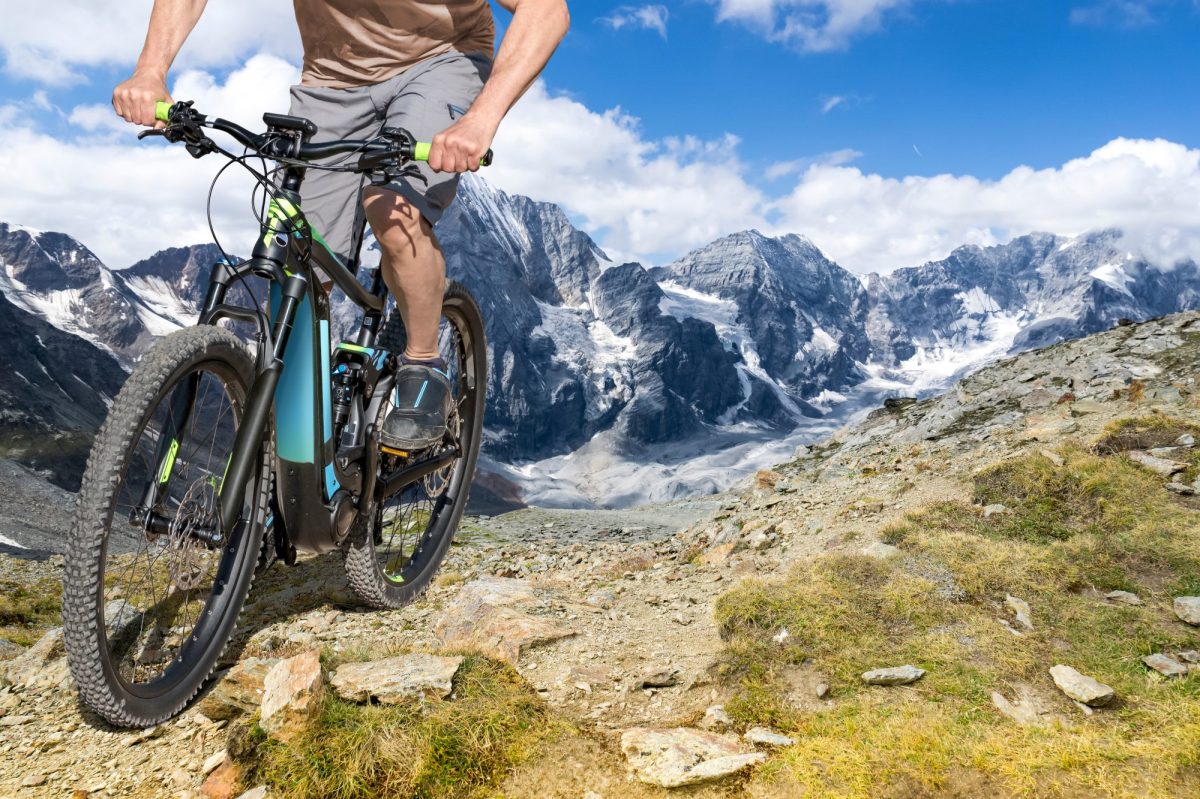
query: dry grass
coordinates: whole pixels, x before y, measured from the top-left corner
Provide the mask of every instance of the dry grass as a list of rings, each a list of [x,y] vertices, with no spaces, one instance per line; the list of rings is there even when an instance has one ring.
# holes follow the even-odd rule
[[[1173,595],[1200,591],[1200,513],[1182,506],[1163,488],[1162,480],[1121,457],[1106,457],[1079,446],[1062,448],[1063,467],[1040,455],[1022,456],[976,475],[974,499],[1005,504],[1010,511],[984,519],[978,506],[948,501],[912,515],[883,535],[903,553],[887,560],[832,554],[799,565],[783,579],[747,581],[720,599],[716,613],[728,642],[724,669],[736,695],[726,706],[741,725],[766,723],[796,735],[798,741],[760,770],[749,790],[760,796],[1166,797],[1200,795],[1200,675],[1168,682],[1148,673],[1139,658],[1150,653],[1200,647],[1200,634],[1176,620],[1170,608]],[[1087,719],[1055,689],[1046,669],[1059,662],[1068,664],[1116,688],[1118,704]],[[995,711],[989,696],[996,690],[1010,697],[1016,684],[1032,685],[1065,721],[1044,728],[1021,728]],[[835,702],[819,714],[796,711],[788,699],[785,672],[802,661],[829,675]],[[926,668],[928,675],[910,688],[878,689],[861,684],[861,671],[907,663]],[[1027,600],[1033,608],[1035,631],[1017,637],[1000,621],[1013,619],[1002,603],[1008,592]],[[1136,420],[1114,426],[1102,440],[1174,432],[1182,423],[1169,421],[1150,427]],[[1139,592],[1145,607],[1111,606],[1102,593],[1118,588]],[[782,627],[790,632],[784,646],[771,641]]]
[[[231,751],[247,767],[243,783],[272,785],[272,796],[310,799],[386,797],[454,799],[489,795],[511,769],[533,756],[559,729],[534,691],[509,667],[478,656],[468,656],[456,676],[451,700],[393,705],[360,704],[341,700],[331,691],[327,692],[317,718],[302,738],[286,746],[267,739],[257,726],[249,726],[231,738]]]

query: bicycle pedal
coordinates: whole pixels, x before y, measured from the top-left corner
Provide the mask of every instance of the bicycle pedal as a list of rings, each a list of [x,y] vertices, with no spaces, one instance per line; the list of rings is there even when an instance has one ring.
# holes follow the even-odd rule
[[[381,444],[380,447],[381,451],[385,453],[401,457],[408,457],[409,452],[397,449]]]

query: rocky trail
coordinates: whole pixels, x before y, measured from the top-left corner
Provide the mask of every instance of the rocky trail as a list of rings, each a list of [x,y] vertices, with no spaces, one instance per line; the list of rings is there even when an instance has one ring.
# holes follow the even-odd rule
[[[587,797],[650,796],[1181,796],[1200,790],[1200,773],[1187,765],[1186,742],[1153,737],[1200,729],[1200,574],[1184,556],[1158,562],[1138,549],[1125,572],[1123,555],[1083,541],[1105,525],[1105,505],[1066,533],[1038,537],[1049,511],[1021,494],[994,495],[980,472],[1037,464],[1038,474],[1067,475],[1081,496],[1108,491],[1086,469],[1126,473],[1178,539],[1200,526],[1200,392],[1200,313],[1177,315],[1010,358],[969,377],[940,398],[897,401],[723,494],[617,511],[525,509],[492,517],[468,517],[435,584],[423,598],[400,611],[367,612],[348,591],[337,555],[302,560],[294,569],[276,565],[255,584],[222,678],[180,718],[147,731],[113,730],[78,707],[55,629],[27,647],[0,645],[0,796],[234,797],[257,786],[244,730],[287,743],[312,727],[328,694],[346,703],[432,707],[464,702],[464,674],[479,673],[474,657],[511,666],[547,728],[559,729],[485,781],[478,795]],[[1105,563],[1059,595],[1039,594],[1023,575],[1028,561],[1061,557]],[[947,745],[912,731],[938,728],[966,749],[1015,753],[1006,767],[979,755],[971,764],[919,754]],[[10,580],[54,579],[61,560],[16,560],[1,554]],[[858,612],[883,625],[877,640],[837,625]],[[1107,613],[1121,621],[1101,644],[1079,631]],[[1035,745],[1053,754],[1060,743],[1076,755],[1017,769]],[[1169,441],[1118,422],[1129,418],[1162,419]],[[982,565],[955,559],[979,534]]]

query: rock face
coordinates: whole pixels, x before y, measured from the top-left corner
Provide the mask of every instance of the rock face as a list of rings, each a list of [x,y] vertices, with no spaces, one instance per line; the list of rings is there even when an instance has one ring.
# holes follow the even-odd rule
[[[874,685],[887,686],[906,685],[917,681],[925,675],[925,670],[911,665],[906,665],[898,667],[884,668],[863,673],[862,678],[864,682]]]
[[[633,728],[622,732],[621,749],[636,777],[643,782],[667,788],[686,786],[723,778],[762,762],[766,759],[765,754],[745,751],[735,737],[686,728],[665,729]]]
[[[1192,626],[1200,626],[1200,597],[1192,596],[1187,596],[1183,597],[1175,597],[1173,604],[1173,608],[1175,613],[1180,620]]]
[[[279,659],[263,659],[251,657],[240,661],[224,673],[216,675],[211,689],[203,696],[198,704],[199,710],[211,719],[220,720],[232,718],[238,715],[252,713],[259,708],[262,702],[266,676]]]
[[[0,455],[37,470],[45,470],[55,485],[77,491],[93,434],[98,429],[127,375],[112,355],[89,342],[61,330],[16,305],[0,293],[0,336],[5,348],[5,368],[0,371]]]
[[[260,718],[259,725],[275,739],[285,742],[292,740],[303,731],[308,721],[316,713],[324,688],[324,680],[319,658],[319,650],[313,649],[296,656],[279,661],[268,672],[264,681],[264,691],[260,707]]]
[[[435,632],[445,649],[470,649],[516,665],[524,648],[574,635],[574,631],[556,620],[527,612],[536,599],[533,589],[523,581],[505,578],[486,578],[465,585],[454,604],[446,609],[435,622]]]
[[[944,260],[861,280],[831,261],[801,235],[769,237],[752,230],[726,236],[665,266],[616,265],[556,206],[506,194],[470,174],[438,228],[450,275],[472,288],[485,312],[489,347],[486,455],[500,464],[538,460],[572,453],[602,435],[603,454],[643,462],[668,454],[687,460],[698,446],[724,448],[775,437],[829,411],[872,374],[886,372],[916,393],[930,386],[917,380],[926,366],[952,373],[989,358],[1105,329],[1121,318],[1144,319],[1200,305],[1200,270],[1190,261],[1164,271],[1122,248],[1119,230],[1101,231],[1072,239],[1036,233],[993,248],[961,247]],[[40,232],[0,223],[0,292],[19,310],[90,343],[109,356],[68,359],[73,366],[95,370],[132,363],[154,338],[194,319],[209,267],[221,254],[211,245],[166,249],[122,270],[105,267],[84,245],[62,233]],[[96,410],[96,396],[71,411],[64,407],[28,410],[19,377],[0,374],[0,423],[7,412],[48,424],[55,433],[92,433],[96,420],[50,420],[44,415]],[[17,462],[55,470],[57,480],[76,486],[87,444],[81,450],[50,455],[24,447]],[[672,477],[656,497],[726,486],[702,471]],[[50,395],[88,392],[72,378],[55,387],[37,372],[23,375]],[[356,314],[339,293],[333,305],[334,332],[348,332]],[[1043,386],[1018,399],[1021,408],[1049,406],[1056,397]],[[27,359],[39,334],[24,324],[14,341]],[[497,490],[491,500],[503,507],[521,503],[519,493]],[[82,383],[104,397],[107,387],[80,373]]]
[[[340,697],[354,701],[363,702],[373,699],[383,704],[395,704],[414,698],[442,699],[450,695],[454,676],[463,661],[463,657],[445,657],[422,653],[413,653],[377,661],[343,664],[331,675],[330,684]]]
[[[1093,678],[1083,674],[1069,666],[1060,664],[1050,668],[1050,673],[1055,683],[1062,692],[1072,699],[1090,707],[1099,707],[1109,704],[1115,696],[1114,690],[1110,687],[1099,682]]]

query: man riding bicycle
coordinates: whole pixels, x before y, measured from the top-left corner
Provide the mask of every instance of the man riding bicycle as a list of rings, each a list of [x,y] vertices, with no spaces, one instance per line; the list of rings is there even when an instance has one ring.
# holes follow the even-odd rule
[[[293,0],[305,57],[300,85],[292,87],[290,114],[310,119],[318,128],[317,140],[374,138],[384,127],[408,129],[418,140],[433,140],[427,164],[419,164],[421,179],[398,178],[384,185],[362,188],[360,175],[313,169],[302,186],[305,214],[344,262],[351,262],[359,244],[359,201],[382,251],[381,269],[404,323],[407,341],[396,380],[396,401],[380,432],[381,443],[399,450],[417,450],[442,439],[452,392],[437,340],[445,278],[445,262],[432,227],[454,199],[460,172],[477,170],[504,116],[540,73],[569,27],[566,0],[498,0],[513,16],[493,64],[494,24],[488,0]],[[168,69],[204,10],[207,0],[155,0],[145,43],[133,75],[115,88],[112,101],[117,114],[133,124],[163,126],[155,118],[155,102],[171,99],[165,85]]]

